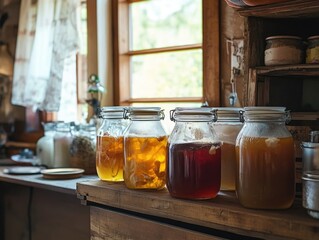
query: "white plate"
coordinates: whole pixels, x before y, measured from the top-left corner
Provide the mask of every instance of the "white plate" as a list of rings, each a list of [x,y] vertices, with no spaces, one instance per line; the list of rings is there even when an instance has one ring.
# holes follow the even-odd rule
[[[36,174],[40,174],[42,168],[38,167],[24,166],[15,166],[17,167],[12,167],[4,169],[3,172],[7,174],[20,175]]]
[[[11,156],[11,160],[12,160],[18,163],[28,163],[32,164],[36,162],[37,158],[35,156],[32,158],[25,158],[18,154],[17,155],[13,155]]]
[[[41,171],[43,178],[50,179],[69,179],[81,177],[84,172],[84,170],[83,169],[75,168],[55,168],[53,169],[46,169]]]

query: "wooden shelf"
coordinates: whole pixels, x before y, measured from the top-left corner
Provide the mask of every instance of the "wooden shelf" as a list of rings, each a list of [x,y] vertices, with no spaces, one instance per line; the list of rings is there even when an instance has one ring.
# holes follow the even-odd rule
[[[319,0],[293,0],[289,1],[275,4],[264,5],[260,6],[243,8],[238,10],[239,14],[246,17],[251,17],[251,16],[255,17],[276,18],[292,18],[307,17],[311,18],[315,17],[319,17]]]
[[[319,75],[319,64],[300,64],[296,65],[290,65],[270,66],[262,66],[254,68],[256,71],[256,75],[269,76],[303,76],[318,77]]]

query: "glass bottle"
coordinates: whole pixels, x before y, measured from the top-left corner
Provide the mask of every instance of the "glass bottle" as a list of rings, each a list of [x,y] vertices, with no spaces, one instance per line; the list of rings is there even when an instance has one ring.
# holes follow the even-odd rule
[[[241,129],[243,125],[241,118],[240,111],[244,109],[241,108],[221,107],[220,108],[216,108],[217,112],[217,121],[213,123],[214,128],[218,138],[222,142],[221,149],[221,190],[228,190],[232,191],[235,190],[236,180],[236,158],[235,145],[237,136]]]
[[[81,125],[76,125],[72,132],[72,140],[70,146],[70,167],[72,167],[84,169],[84,174],[96,174],[96,166],[95,162],[96,156],[96,128],[94,124],[79,124]]]
[[[36,153],[38,158],[41,165],[45,165],[46,167],[51,168],[54,166],[54,139],[56,124],[55,122],[49,122],[45,123],[42,123],[44,130],[44,136],[39,139],[36,144]]]
[[[111,107],[104,107],[100,108],[99,118],[101,119],[101,125],[97,132],[97,141],[96,164],[97,174],[101,180],[115,182],[123,181],[124,149],[124,139],[123,134],[128,124],[128,121],[124,119],[124,107],[115,106]]]
[[[59,168],[70,167],[70,147],[72,140],[71,127],[72,123],[66,123],[62,122],[64,123],[57,123],[56,127],[56,131],[54,137],[54,158],[53,167],[55,168]]]
[[[221,155],[220,142],[217,137],[213,127],[212,122],[216,120],[216,115],[215,110],[208,108],[177,108],[171,111],[171,120],[176,122],[168,141],[167,187],[171,196],[178,198],[193,199],[207,199],[214,198],[218,193],[220,189],[221,173]]]
[[[158,107],[133,107],[126,110],[124,117],[130,119],[130,124],[124,134],[124,181],[126,186],[131,189],[161,189],[165,187],[166,155],[167,139],[167,135],[161,123],[164,118],[163,110]]]
[[[238,164],[238,174],[236,184],[236,191],[240,202],[244,207],[260,209],[284,209],[288,208],[292,205],[295,194],[295,169],[294,146],[292,135],[287,129],[285,125],[290,116],[288,111],[283,107],[245,107],[243,113],[244,121],[244,125],[236,140],[236,156]]]

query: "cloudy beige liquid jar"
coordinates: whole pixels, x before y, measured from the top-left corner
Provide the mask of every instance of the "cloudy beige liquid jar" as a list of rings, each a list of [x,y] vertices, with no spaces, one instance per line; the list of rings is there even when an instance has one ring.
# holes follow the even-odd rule
[[[244,126],[237,136],[236,143],[237,176],[236,183],[236,191],[238,199],[243,206],[248,208],[263,209],[285,209],[291,207],[295,194],[295,168],[294,145],[292,136],[285,126],[290,117],[289,112],[283,107],[245,107],[243,113],[244,121]]]

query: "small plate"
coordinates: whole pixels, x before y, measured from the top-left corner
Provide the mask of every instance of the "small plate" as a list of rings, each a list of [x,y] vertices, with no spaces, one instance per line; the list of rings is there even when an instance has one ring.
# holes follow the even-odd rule
[[[40,174],[40,173],[43,168],[37,167],[21,166],[21,167],[16,166],[14,167],[6,168],[2,171],[7,174],[20,175],[38,174]]]
[[[81,177],[84,172],[84,170],[83,169],[75,168],[56,168],[54,169],[46,169],[41,171],[43,178],[50,179],[69,179]]]
[[[13,162],[28,164],[32,164],[36,162],[37,158],[35,157],[29,158],[25,158],[18,154],[17,155],[13,155],[11,156],[11,160],[15,161]]]

